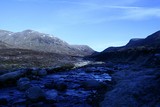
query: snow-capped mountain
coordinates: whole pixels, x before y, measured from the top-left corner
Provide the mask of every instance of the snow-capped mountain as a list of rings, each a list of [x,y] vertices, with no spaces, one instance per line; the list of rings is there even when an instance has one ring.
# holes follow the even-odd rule
[[[64,41],[58,38],[48,34],[42,33],[32,30],[27,30],[20,32],[13,33],[13,32],[2,30],[0,30],[0,40],[15,47],[15,48],[26,49],[36,50],[37,51],[50,52],[62,54],[72,55],[76,56],[80,56],[89,55],[93,53],[94,52],[90,47],[86,46],[79,46],[71,45]]]

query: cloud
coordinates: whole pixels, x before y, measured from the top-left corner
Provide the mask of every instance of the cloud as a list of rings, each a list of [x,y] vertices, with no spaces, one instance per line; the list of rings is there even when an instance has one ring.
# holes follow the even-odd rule
[[[69,23],[74,25],[77,24],[94,24],[106,22],[110,21],[129,20],[141,20],[153,18],[153,17],[160,18],[159,12],[160,14],[160,8],[148,7],[141,7],[136,4],[145,0],[124,0],[113,2],[113,0],[75,0],[77,1],[73,0],[16,0],[18,1],[22,1],[29,2],[27,1],[38,2],[53,3],[53,7],[56,7],[56,14],[54,14],[54,18],[55,16],[59,21],[60,19],[60,23],[64,23],[68,24]]]
[[[101,23],[106,21],[123,20],[142,20],[152,18],[154,17],[159,18],[160,16],[160,8],[149,7],[133,6],[129,6],[132,4],[139,3],[137,2],[141,2],[144,0],[121,0],[121,2],[114,3],[113,0],[108,0],[106,3],[105,0],[87,0],[89,1],[84,0],[78,1],[80,0],[75,1],[71,0],[66,1],[66,0],[57,1],[57,2],[62,3],[66,3],[70,4],[75,5],[78,7],[74,9],[70,8],[71,9],[66,12],[65,12],[66,10],[63,11],[66,13],[67,13],[68,17],[70,14],[74,20],[75,17],[75,22],[77,17],[77,23],[83,22],[86,23]],[[102,2],[103,1],[105,2]]]
[[[160,13],[159,15],[160,11],[160,8],[145,8],[141,7],[143,8],[139,7],[141,8],[131,9],[124,11],[124,15],[120,17],[120,19],[124,19],[137,20],[142,20],[151,18],[156,17],[156,18],[160,18]]]

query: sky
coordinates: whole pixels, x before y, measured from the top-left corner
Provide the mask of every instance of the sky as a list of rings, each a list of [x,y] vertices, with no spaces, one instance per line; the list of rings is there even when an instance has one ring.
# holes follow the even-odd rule
[[[28,29],[30,29],[49,34],[51,34],[69,43],[70,44],[87,45],[97,51],[101,51],[108,47],[113,46],[120,46],[124,45],[132,38],[144,38],[149,35],[159,30],[160,30],[160,0],[0,0],[0,29],[16,32],[19,32]]]

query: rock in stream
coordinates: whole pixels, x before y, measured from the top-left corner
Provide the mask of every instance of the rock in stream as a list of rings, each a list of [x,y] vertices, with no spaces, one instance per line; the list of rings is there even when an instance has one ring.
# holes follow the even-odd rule
[[[1,93],[0,100],[0,106],[11,106],[9,105],[20,106],[25,107],[26,105],[30,107],[31,107],[37,104],[41,106],[45,105],[49,107],[55,106],[58,107],[90,107],[94,106],[92,105],[88,102],[88,97],[92,98],[91,96],[99,90],[107,87],[107,85],[106,81],[111,81],[111,77],[107,74],[107,68],[103,67],[80,67],[82,68],[78,68],[68,71],[59,72],[47,75],[46,71],[44,69],[37,72],[34,69],[35,76],[38,76],[39,79],[32,78],[34,75],[27,74],[28,78],[26,77],[21,77],[20,79],[19,75],[17,81],[17,86],[11,86],[3,88],[4,87],[0,88],[0,95]],[[17,78],[17,74],[15,77]],[[90,72],[86,72],[89,71],[90,69]]]

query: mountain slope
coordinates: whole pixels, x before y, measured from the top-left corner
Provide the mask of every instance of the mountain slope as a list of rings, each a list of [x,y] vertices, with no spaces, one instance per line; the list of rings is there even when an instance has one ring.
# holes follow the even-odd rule
[[[160,47],[160,31],[158,31],[154,33],[143,39],[144,38],[134,38],[129,41],[125,46],[117,47],[110,47],[104,50],[102,53],[108,52],[123,51],[127,49],[140,48],[146,48],[144,47],[149,48],[156,48]]]
[[[128,47],[138,47],[142,46],[149,47],[154,47],[152,48],[159,47],[160,45],[160,31],[158,31],[150,35],[144,39],[131,39],[127,45],[125,46]]]
[[[14,48],[12,46],[4,42],[0,41],[0,49]]]
[[[86,45],[71,45],[71,47],[76,49],[86,54],[89,53],[89,54],[93,54],[94,53],[93,49]]]
[[[85,48],[85,52],[82,48],[78,48],[74,46],[70,45],[67,43],[52,35],[41,33],[40,33],[36,31],[31,30],[27,30],[20,32],[15,33],[7,31],[1,30],[0,31],[0,40],[16,47],[16,48],[25,49],[29,49],[37,51],[50,52],[61,54],[65,54],[69,55],[80,56],[89,55],[93,53],[94,51],[90,48]]]
[[[160,62],[159,58],[160,54],[160,31],[157,32],[150,35],[144,39],[131,39],[125,46],[119,47],[111,47],[106,49],[102,52],[96,55],[92,55],[91,58],[93,58],[97,60],[106,61],[122,62],[126,62],[128,63],[133,61],[137,63],[138,64],[142,64],[147,63],[151,65],[156,63],[159,64]]]

